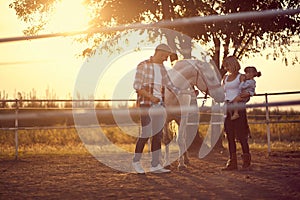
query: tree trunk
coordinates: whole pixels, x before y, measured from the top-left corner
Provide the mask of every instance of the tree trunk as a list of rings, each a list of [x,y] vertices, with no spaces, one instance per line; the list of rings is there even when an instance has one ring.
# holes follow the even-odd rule
[[[219,69],[221,68],[220,63],[220,49],[221,45],[220,45],[221,43],[219,39],[220,38],[218,38],[214,36],[214,39],[213,39],[215,47],[215,52],[213,56],[213,61],[214,59],[215,64],[218,68]]]

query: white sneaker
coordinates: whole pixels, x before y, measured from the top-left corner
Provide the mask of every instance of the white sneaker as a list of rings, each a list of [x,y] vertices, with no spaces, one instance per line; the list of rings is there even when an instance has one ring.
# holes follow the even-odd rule
[[[145,172],[140,162],[139,161],[137,162],[132,162],[132,165],[135,170],[138,174],[144,174]]]
[[[163,168],[163,165],[162,167],[159,163],[156,167],[152,167],[150,168],[150,172],[155,173],[167,173],[171,172],[171,170]]]

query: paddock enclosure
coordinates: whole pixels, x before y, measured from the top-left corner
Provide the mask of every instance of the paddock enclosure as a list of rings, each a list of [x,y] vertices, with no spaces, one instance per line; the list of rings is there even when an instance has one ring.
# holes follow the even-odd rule
[[[40,99],[29,100],[24,99],[21,101],[17,100],[0,100],[4,108],[0,108],[0,131],[2,131],[2,140],[10,140],[1,142],[4,145],[14,146],[15,150],[15,158],[18,159],[19,143],[24,145],[24,139],[19,142],[19,133],[23,137],[27,135],[33,135],[37,131],[40,136],[46,131],[45,137],[43,141],[47,140],[47,135],[52,132],[60,138],[59,131],[65,134],[70,130],[69,140],[77,140],[76,144],[81,143],[77,135],[73,112],[86,114],[88,117],[92,112],[96,112],[97,122],[93,124],[89,124],[85,126],[78,126],[81,128],[93,131],[102,128],[105,132],[107,128],[110,133],[105,135],[114,143],[134,143],[136,137],[140,134],[141,128],[139,122],[139,111],[135,108],[112,108],[107,105],[112,102],[117,102],[121,105],[126,105],[130,102],[135,102],[135,99],[126,100],[122,99],[106,100],[108,99],[83,100],[74,101],[70,100]],[[298,98],[300,91],[293,92],[289,92],[257,94],[252,98],[262,98],[261,103],[251,104],[247,105],[249,114],[248,119],[254,142],[259,142],[263,145],[267,145],[267,152],[271,153],[272,140],[277,141],[284,141],[288,143],[299,142],[299,133],[300,129],[299,125],[300,119],[299,112],[293,110],[280,112],[278,108],[283,108],[287,109],[291,106],[299,106],[300,100],[296,100],[280,102],[269,102],[268,99],[274,96],[290,96]],[[212,113],[210,106],[201,106],[201,102],[204,101],[203,97],[198,97],[200,104],[198,113],[200,116],[199,126],[202,137],[206,137],[208,127],[211,123],[211,115],[223,115],[219,113]],[[79,103],[80,108],[67,108],[65,107],[72,102]],[[107,103],[106,108],[90,108],[91,103],[103,105]],[[116,115],[123,115],[125,112],[130,119],[124,118],[121,122],[116,119]],[[98,139],[94,137],[89,139],[85,144],[97,144]],[[31,142],[40,143],[35,138],[25,142],[25,145]],[[250,109],[261,109],[253,113]],[[23,108],[18,105],[28,105]],[[217,122],[221,127],[223,122]],[[60,145],[65,145],[63,141]]]

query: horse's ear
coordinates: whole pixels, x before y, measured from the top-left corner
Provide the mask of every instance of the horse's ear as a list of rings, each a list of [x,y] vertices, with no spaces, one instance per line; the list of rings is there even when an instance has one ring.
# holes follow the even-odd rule
[[[171,63],[174,61],[178,60],[178,55],[175,53],[173,53],[170,55],[170,59]]]
[[[221,77],[225,77],[224,76],[226,73],[227,72],[223,66],[220,68],[219,67],[219,71],[221,75]]]

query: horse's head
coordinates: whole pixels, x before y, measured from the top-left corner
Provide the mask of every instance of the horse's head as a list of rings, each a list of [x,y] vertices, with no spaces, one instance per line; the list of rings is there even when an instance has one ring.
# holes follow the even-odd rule
[[[194,67],[196,71],[196,80],[195,84],[202,92],[204,87],[206,89],[203,91],[207,91],[210,96],[217,102],[224,102],[225,96],[224,89],[221,84],[221,76],[218,69],[211,63],[206,62],[198,60],[188,60],[189,63],[194,66]]]

